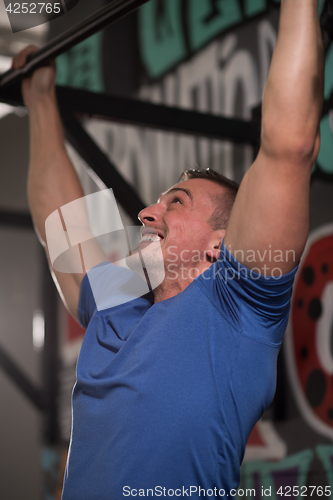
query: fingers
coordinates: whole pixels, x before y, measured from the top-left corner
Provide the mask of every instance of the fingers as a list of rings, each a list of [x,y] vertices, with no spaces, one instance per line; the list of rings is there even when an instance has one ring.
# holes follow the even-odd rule
[[[29,56],[39,50],[39,48],[33,45],[29,45],[15,56],[13,59],[12,64],[12,69],[18,69],[24,66],[26,63]]]

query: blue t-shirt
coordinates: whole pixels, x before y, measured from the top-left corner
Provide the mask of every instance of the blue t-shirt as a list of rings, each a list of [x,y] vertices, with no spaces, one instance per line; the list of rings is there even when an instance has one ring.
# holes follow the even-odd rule
[[[257,275],[238,263],[222,244],[220,259],[176,296],[155,304],[151,293],[112,307],[117,292],[99,308],[103,300],[95,299],[89,283],[100,283],[105,297],[113,272],[117,284],[120,270],[109,263],[94,268],[82,282],[79,306],[79,321],[87,328],[77,365],[77,380],[73,394],[73,413],[72,436],[64,484],[63,500],[117,500],[135,496],[173,496],[201,498],[204,490],[215,490],[217,498],[238,486],[240,475],[240,467],[248,437],[253,427],[273,398],[275,390],[277,357],[287,323],[295,270],[279,279]]]

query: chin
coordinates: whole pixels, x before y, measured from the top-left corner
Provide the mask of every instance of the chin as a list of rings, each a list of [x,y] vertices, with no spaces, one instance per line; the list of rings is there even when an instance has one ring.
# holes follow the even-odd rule
[[[126,257],[126,264],[130,270],[140,275],[144,279],[146,280],[145,271],[144,273],[143,266],[146,269],[150,282],[152,290],[154,289],[164,281],[165,275],[163,256],[162,252],[160,248],[156,249],[152,249],[148,250],[148,247],[140,251],[135,249],[131,254]]]
[[[127,255],[125,260],[126,262],[127,267],[132,271],[137,273],[138,274],[142,277],[144,277],[144,273],[142,267],[142,258],[140,255],[139,251],[135,250],[128,255]]]

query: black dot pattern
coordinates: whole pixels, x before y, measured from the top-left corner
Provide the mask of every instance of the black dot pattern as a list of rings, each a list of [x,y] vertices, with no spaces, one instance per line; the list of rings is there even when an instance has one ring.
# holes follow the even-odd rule
[[[301,309],[302,308],[303,308],[304,303],[303,299],[299,299],[297,302],[297,307]]]
[[[308,313],[311,319],[316,320],[318,320],[322,313],[322,306],[321,302],[319,298],[315,298],[313,299],[312,299],[308,307]]]
[[[322,263],[321,270],[323,274],[327,274],[329,269],[329,268],[328,264],[324,263],[323,265]]]
[[[314,270],[312,266],[308,266],[304,269],[303,274],[303,279],[306,285],[310,286],[314,283],[315,279],[315,274]]]
[[[327,414],[329,420],[333,420],[333,408],[329,408]]]
[[[307,347],[302,347],[301,350],[301,357],[302,359],[306,359],[308,356],[308,351]]]
[[[313,370],[310,374],[307,380],[306,387],[306,396],[308,400],[310,405],[314,408],[319,406],[322,402],[324,398],[326,389],[326,380],[324,374],[319,370]]]

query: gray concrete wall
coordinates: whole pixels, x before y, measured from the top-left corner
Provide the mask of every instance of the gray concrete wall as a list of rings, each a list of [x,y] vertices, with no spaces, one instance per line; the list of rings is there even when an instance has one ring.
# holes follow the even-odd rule
[[[41,385],[41,353],[34,350],[32,342],[32,319],[34,310],[41,308],[41,262],[42,250],[33,230],[16,229],[0,226],[0,345],[36,385]],[[0,392],[1,396],[0,419],[0,497],[7,500],[35,500],[41,498],[42,477],[39,463],[42,437],[42,421],[40,413],[20,391],[0,368]],[[28,211],[26,192],[26,183],[28,159],[28,116],[21,118],[12,114],[2,118],[0,122],[0,210]]]

